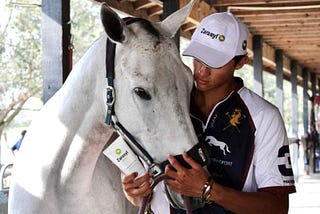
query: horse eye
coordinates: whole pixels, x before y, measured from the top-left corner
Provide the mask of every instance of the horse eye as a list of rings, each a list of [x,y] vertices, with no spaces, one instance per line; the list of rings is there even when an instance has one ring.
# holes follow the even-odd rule
[[[143,99],[147,100],[151,100],[151,95],[146,91],[142,88],[141,87],[137,87],[135,88],[134,89],[134,93],[136,94]]]

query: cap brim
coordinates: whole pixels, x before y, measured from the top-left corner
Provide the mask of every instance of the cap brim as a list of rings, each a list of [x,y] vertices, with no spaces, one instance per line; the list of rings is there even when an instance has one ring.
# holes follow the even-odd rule
[[[192,41],[191,41],[189,45],[182,54],[182,55],[186,56],[190,56],[195,58],[206,64],[208,66],[214,68],[218,68],[222,67],[230,61],[234,56],[230,54],[229,55],[218,50],[213,49],[206,46],[198,42]]]

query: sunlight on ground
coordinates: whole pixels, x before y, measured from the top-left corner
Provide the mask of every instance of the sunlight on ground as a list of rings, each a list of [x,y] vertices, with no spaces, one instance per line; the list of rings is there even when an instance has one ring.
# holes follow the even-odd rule
[[[299,214],[303,213],[310,214],[320,214],[320,199],[319,201],[320,193],[320,173],[314,174],[310,173],[310,175],[305,175],[304,172],[303,153],[300,149],[298,164],[298,171],[299,177],[298,181],[296,185],[297,192],[290,195],[290,203],[289,214]]]

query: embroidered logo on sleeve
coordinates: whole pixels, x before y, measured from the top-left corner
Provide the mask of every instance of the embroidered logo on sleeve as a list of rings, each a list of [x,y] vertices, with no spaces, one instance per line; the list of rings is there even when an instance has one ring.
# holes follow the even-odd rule
[[[223,130],[223,131],[229,128],[230,127],[234,127],[240,134],[240,128],[239,130],[238,125],[240,125],[240,121],[246,117],[246,116],[242,114],[241,109],[237,108],[236,107],[231,115],[230,114],[228,111],[226,114],[227,115],[229,119],[229,123]]]

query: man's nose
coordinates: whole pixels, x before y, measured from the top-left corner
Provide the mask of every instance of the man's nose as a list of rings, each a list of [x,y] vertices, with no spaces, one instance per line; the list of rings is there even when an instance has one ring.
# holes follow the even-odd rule
[[[198,71],[201,76],[211,75],[209,74],[211,74],[210,69],[211,68],[209,68],[205,65],[202,64],[199,70]]]

